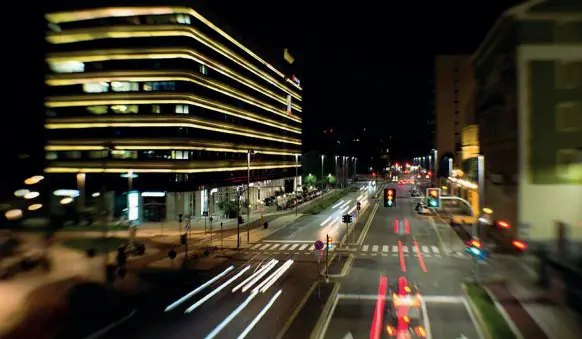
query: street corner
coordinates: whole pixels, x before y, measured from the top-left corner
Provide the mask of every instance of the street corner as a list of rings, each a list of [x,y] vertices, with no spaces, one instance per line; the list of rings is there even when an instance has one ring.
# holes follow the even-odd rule
[[[430,301],[426,301],[425,305],[426,309],[425,321],[427,329],[430,332],[432,339],[483,339],[484,337],[480,330],[472,312],[467,303],[463,297],[444,297]]]

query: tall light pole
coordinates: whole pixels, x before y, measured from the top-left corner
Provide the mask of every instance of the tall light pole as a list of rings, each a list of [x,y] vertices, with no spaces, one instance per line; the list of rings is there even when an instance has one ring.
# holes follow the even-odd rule
[[[295,154],[295,165],[296,169],[295,186],[295,207],[296,217],[298,214],[298,208],[297,199],[298,193],[297,195],[298,185],[298,158],[299,154]]]
[[[322,185],[321,190],[323,193],[324,187],[324,159],[325,155],[322,154],[321,157],[321,171]]]
[[[254,150],[248,150],[247,157],[247,202],[246,200],[247,206],[247,243],[251,242],[250,241],[250,166],[251,154],[254,154]]]

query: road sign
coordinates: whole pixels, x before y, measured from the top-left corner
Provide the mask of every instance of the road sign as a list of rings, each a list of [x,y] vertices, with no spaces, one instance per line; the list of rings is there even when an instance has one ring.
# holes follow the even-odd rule
[[[322,241],[318,240],[317,240],[314,245],[316,250],[322,250],[324,247],[324,243]]]

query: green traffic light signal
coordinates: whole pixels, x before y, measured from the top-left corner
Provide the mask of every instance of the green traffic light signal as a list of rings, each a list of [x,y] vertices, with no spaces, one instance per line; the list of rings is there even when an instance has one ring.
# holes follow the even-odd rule
[[[433,207],[435,207],[439,204],[434,200],[430,200],[430,203],[429,204]]]

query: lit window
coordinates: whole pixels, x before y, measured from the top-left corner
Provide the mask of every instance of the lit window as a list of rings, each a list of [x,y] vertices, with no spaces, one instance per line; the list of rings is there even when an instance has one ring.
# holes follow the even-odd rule
[[[201,73],[205,75],[209,74],[208,73],[208,69],[206,65],[201,64],[199,68],[200,73]]]
[[[47,152],[45,155],[45,159],[48,160],[55,160],[59,157],[58,156],[57,152]]]
[[[160,105],[152,105],[152,113],[154,113],[159,114],[161,111]]]
[[[175,91],[175,82],[150,82],[145,85],[143,90],[148,91]]]
[[[76,73],[83,72],[85,71],[85,67],[84,63],[77,61],[66,61],[64,62],[51,62],[49,65],[52,71],[56,73]]]
[[[100,159],[107,158],[108,154],[108,151],[106,150],[101,150],[99,151],[89,151],[89,158],[94,159]]]
[[[176,17],[177,22],[181,24],[189,24],[191,23],[191,19],[189,15],[183,14],[178,14]]]
[[[176,107],[175,112],[181,114],[189,114],[189,106],[187,105],[176,105]]]
[[[556,61],[555,64],[555,88],[560,89],[573,89],[579,87],[581,82],[582,74],[582,62],[572,62]]]
[[[189,152],[187,151],[172,151],[172,159],[189,159]]]
[[[82,152],[78,151],[70,151],[66,152],[66,157],[70,159],[81,159],[82,157]]]
[[[144,83],[143,86],[143,90],[146,91],[152,91],[152,88],[151,83]]]
[[[114,159],[137,159],[138,155],[138,152],[136,151],[128,151],[118,150],[114,150],[111,152],[113,160]]]
[[[139,85],[138,83],[130,82],[119,82],[115,81],[111,83],[111,87],[113,91],[118,92],[122,92],[139,91]]]
[[[111,110],[115,113],[123,114],[127,114],[138,113],[139,107],[138,105],[113,105],[115,106],[111,106]]]
[[[582,151],[577,149],[562,149],[557,152],[556,160],[557,164],[556,169],[558,177],[569,180],[577,180],[582,179]]]
[[[86,93],[101,93],[108,92],[109,90],[109,84],[105,82],[100,82],[102,83],[93,83],[83,84],[83,91]]]
[[[108,112],[108,107],[106,106],[87,106],[86,108],[88,112],[92,113],[93,114],[99,114],[97,115],[103,114],[107,114]]]
[[[580,102],[564,102],[556,105],[555,113],[556,121],[556,130],[562,132],[569,132],[578,131],[582,129],[582,107]]]

